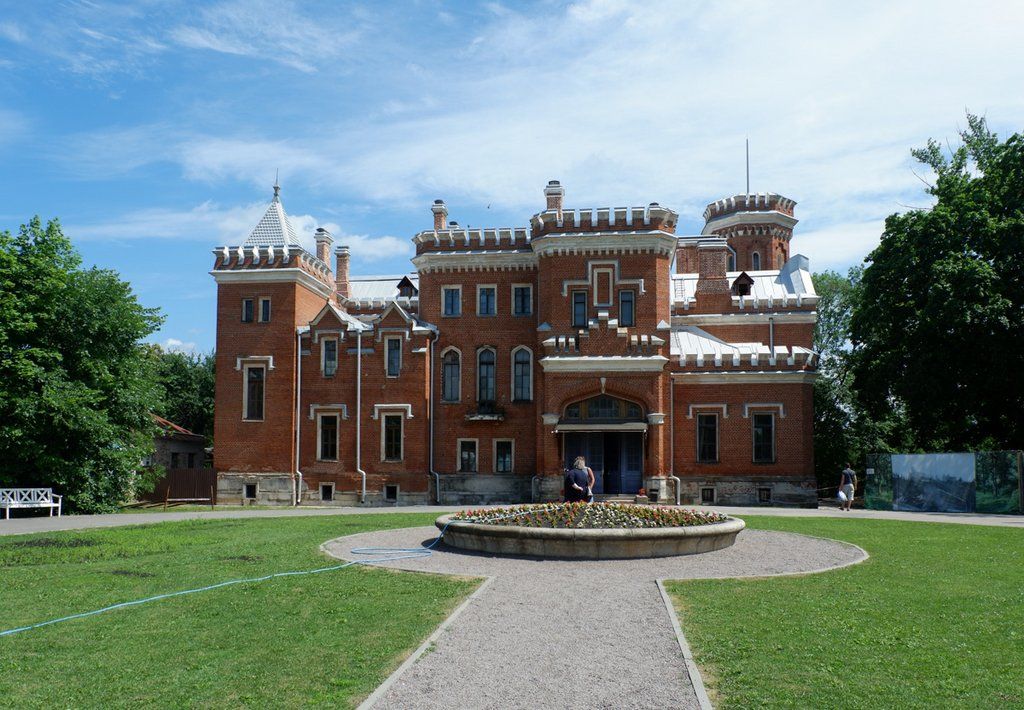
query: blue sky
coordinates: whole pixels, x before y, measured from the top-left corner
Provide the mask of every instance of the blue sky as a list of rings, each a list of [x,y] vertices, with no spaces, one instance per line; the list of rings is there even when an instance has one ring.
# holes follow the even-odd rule
[[[168,320],[154,341],[186,350],[213,347],[215,288],[209,275],[213,246],[239,243],[264,211],[278,169],[285,206],[306,240],[322,224],[352,248],[354,273],[394,273],[409,269],[410,235],[431,225],[430,202],[444,197],[454,220],[475,226],[523,225],[543,205],[542,186],[555,177],[565,184],[567,207],[623,206],[657,201],[681,212],[680,232],[698,232],[705,203],[744,190],[744,136],[751,138],[751,190],[779,192],[798,201],[794,249],[810,256],[813,269],[844,268],[860,262],[877,242],[885,215],[927,203],[908,151],[932,137],[953,140],[967,109],[987,115],[992,127],[1003,134],[1021,130],[1024,116],[1024,3],[835,3],[547,2],[206,2],[77,0],[26,2],[6,0],[0,6],[0,229],[14,229],[34,214],[59,218],[87,262],[120,271],[146,305],[161,307]]]

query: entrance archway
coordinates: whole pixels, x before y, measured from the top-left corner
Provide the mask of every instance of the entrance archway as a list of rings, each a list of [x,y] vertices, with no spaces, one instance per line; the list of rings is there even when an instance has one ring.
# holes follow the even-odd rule
[[[646,414],[643,406],[635,402],[604,394],[571,403],[565,407],[555,431],[562,436],[563,456],[566,468],[570,469],[576,456],[583,456],[595,474],[594,494],[635,494],[643,484],[644,437],[647,429]]]

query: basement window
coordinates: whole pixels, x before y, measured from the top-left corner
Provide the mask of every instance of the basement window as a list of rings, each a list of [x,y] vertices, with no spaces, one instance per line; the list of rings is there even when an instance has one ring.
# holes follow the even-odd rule
[[[384,490],[384,495],[385,501],[392,502],[397,502],[399,489],[399,485],[385,485]]]
[[[243,497],[246,499],[250,499],[254,500],[257,496],[257,484],[253,483],[248,484],[244,484],[244,488]]]
[[[333,502],[334,498],[334,491],[335,483],[320,483],[320,500],[323,502]]]
[[[707,505],[714,504],[716,500],[716,492],[714,487],[705,487],[700,489],[701,503]]]
[[[770,487],[760,487],[757,489],[758,501],[760,503],[771,503],[771,492],[772,492]]]

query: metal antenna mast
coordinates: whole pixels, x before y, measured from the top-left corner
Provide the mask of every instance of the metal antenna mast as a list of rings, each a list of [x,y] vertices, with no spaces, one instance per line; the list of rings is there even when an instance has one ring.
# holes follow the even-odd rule
[[[750,174],[749,151],[749,138],[746,138],[746,193],[749,197],[750,191]]]

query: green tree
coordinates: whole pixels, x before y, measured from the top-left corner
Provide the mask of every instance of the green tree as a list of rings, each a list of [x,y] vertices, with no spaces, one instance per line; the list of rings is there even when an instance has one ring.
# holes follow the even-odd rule
[[[175,352],[160,352],[159,377],[163,390],[163,402],[155,413],[206,438],[212,443],[214,402],[214,370],[215,358],[213,353],[201,354],[191,354]]]
[[[53,487],[72,511],[95,512],[110,510],[130,495],[141,459],[152,450],[154,428],[148,413],[158,404],[157,360],[141,341],[160,326],[158,311],[140,306],[127,283],[110,270],[82,269],[80,259],[55,219],[43,227],[37,216],[15,234],[0,232],[0,486]]]
[[[905,415],[912,447],[927,450],[965,450],[996,447],[1019,447],[1024,439],[1024,288],[1024,139],[1018,133],[1001,142],[987,127],[985,119],[968,114],[960,145],[946,152],[932,139],[925,148],[913,151],[914,157],[933,171],[936,181],[926,191],[935,199],[935,206],[888,217],[880,245],[869,255],[850,328],[854,353],[853,370],[858,401],[872,417],[884,418],[901,409]]]

